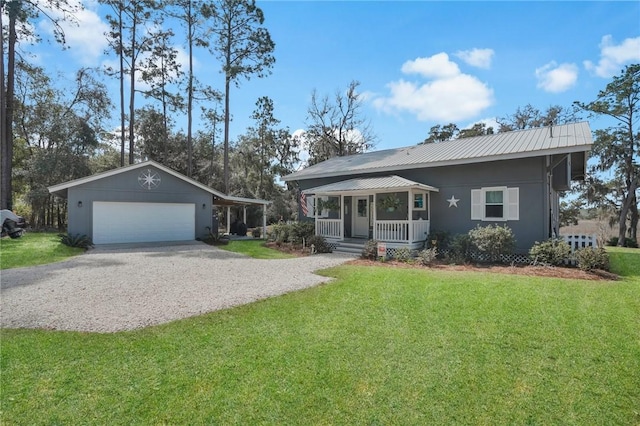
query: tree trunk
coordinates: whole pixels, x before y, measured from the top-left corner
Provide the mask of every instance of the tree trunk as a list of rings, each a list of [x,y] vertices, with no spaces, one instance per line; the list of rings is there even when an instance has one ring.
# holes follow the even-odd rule
[[[136,36],[136,29],[137,25],[136,18],[134,15],[132,27],[131,44],[131,55],[130,78],[130,85],[129,126],[129,165],[134,164],[134,137],[135,115],[135,88],[136,54],[136,48],[135,44]]]
[[[3,209],[7,208],[7,203],[5,187],[7,179],[5,175],[5,170],[12,168],[7,168],[5,162],[7,146],[6,119],[6,99],[5,88],[4,43],[4,32],[0,30],[0,74],[1,78],[0,85],[0,170],[2,171],[0,177],[0,209]],[[0,29],[4,27],[2,20],[3,13],[0,9]]]
[[[629,212],[632,200],[635,200],[635,192],[637,188],[637,183],[634,179],[629,186],[629,190],[622,205],[619,218],[619,224],[618,247],[624,247],[625,243],[627,227],[626,222],[627,216]]]
[[[120,112],[121,130],[120,132],[121,142],[120,164],[122,168],[125,164],[125,139],[126,141],[125,132],[125,112],[124,89],[124,62],[123,39],[123,16],[122,3],[120,3],[119,8],[119,57],[120,73],[119,78],[120,82]]]
[[[228,75],[225,80],[225,114],[224,121],[225,119],[224,142],[224,178],[225,194],[229,194],[230,190],[229,185],[229,121],[230,123],[229,104],[230,80]]]
[[[637,227],[639,219],[637,199],[634,192],[634,195],[630,205],[631,216],[629,234],[630,238],[637,243]]]
[[[1,193],[0,207],[4,209],[13,210],[12,168],[13,154],[13,119],[14,97],[15,65],[15,47],[17,39],[16,28],[16,21],[20,2],[11,2],[7,4],[9,16],[8,60],[6,91],[3,97],[4,109],[4,120],[1,124],[4,129],[2,144],[2,152]]]
[[[192,130],[192,118],[193,96],[193,32],[192,9],[192,2],[188,1],[188,25],[188,39],[189,61],[188,92],[188,98],[187,113],[188,117],[187,142],[188,163],[187,176],[192,178],[192,159],[193,153]]]

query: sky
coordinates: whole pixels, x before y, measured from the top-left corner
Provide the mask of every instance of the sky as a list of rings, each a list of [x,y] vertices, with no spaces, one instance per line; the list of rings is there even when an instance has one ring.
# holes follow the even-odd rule
[[[232,140],[253,124],[250,118],[259,97],[267,96],[274,100],[276,117],[294,133],[306,127],[307,112],[313,89],[321,96],[345,91],[351,81],[359,81],[363,118],[367,119],[377,137],[376,150],[413,145],[425,139],[431,126],[453,122],[463,129],[481,121],[494,126],[496,118],[504,117],[529,104],[541,110],[557,104],[569,109],[574,101],[589,102],[628,64],[640,63],[640,2],[476,1],[472,2],[400,1],[257,1],[265,16],[265,25],[275,43],[275,64],[269,77],[240,80],[240,87],[232,87],[230,112],[234,118],[229,129]],[[107,47],[103,34],[108,28],[104,18],[105,10],[93,0],[84,0],[85,10],[78,15],[79,26],[65,26],[69,49],[63,50],[53,43],[33,47],[34,59],[52,73],[59,72],[71,79],[74,71],[83,66],[103,67],[115,61],[104,53]],[[196,59],[196,75],[203,81],[222,91],[223,81],[218,61],[205,50],[199,50]],[[106,79],[114,104],[118,103],[117,81]],[[609,126],[609,120],[589,119],[592,130]],[[38,31],[46,36],[52,29],[45,20],[37,23]],[[177,40],[181,60],[187,63],[184,49]],[[185,117],[175,116],[177,124],[186,123]],[[117,114],[114,110],[114,127],[117,123]]]

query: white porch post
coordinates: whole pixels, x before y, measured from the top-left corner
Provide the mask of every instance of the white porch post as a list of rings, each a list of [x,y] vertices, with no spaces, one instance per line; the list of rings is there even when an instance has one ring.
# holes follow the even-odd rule
[[[243,223],[247,224],[247,211],[246,206],[247,205],[243,206]]]
[[[314,219],[315,235],[318,235],[318,211],[317,207],[318,203],[318,194],[314,194],[313,206],[314,212]]]
[[[341,194],[340,197],[340,233],[339,235],[341,240],[344,240],[344,215],[345,217],[344,211],[345,207],[344,202],[344,194]]]
[[[373,206],[369,209],[373,211],[373,232],[372,236],[374,240],[378,240],[377,229],[377,211],[376,207],[377,195],[374,191],[373,196]]]
[[[227,225],[226,223],[227,234],[230,234],[230,223],[231,225],[230,217],[231,213],[230,212],[230,206],[227,206],[227,210],[226,219]]]
[[[413,244],[413,190],[411,187],[408,192],[408,242]]]
[[[267,238],[266,233],[267,235],[267,226],[266,215],[267,205],[265,204],[263,204],[263,208],[262,227],[263,229],[262,234],[262,238],[265,239]]]

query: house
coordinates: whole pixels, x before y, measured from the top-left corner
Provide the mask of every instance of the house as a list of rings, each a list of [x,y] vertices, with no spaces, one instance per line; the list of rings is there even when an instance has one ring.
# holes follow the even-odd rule
[[[559,233],[559,193],[570,188],[571,180],[584,180],[588,153],[592,144],[591,129],[586,121],[550,127],[530,129],[366,153],[329,159],[286,176],[284,181],[298,183],[303,201],[299,206],[299,217],[315,220],[316,232],[335,245],[370,239],[386,242],[388,248],[407,247],[413,249],[422,247],[430,232],[441,231],[453,235],[466,233],[477,225],[499,224],[510,227],[516,237],[516,253],[526,253],[535,241],[543,241]]]
[[[242,206],[246,221],[246,205],[260,205],[263,210],[263,235],[266,235],[266,207],[270,201],[230,196],[223,194],[154,161],[140,163],[115,169],[102,173],[48,187],[49,192],[68,200],[68,233],[72,235],[87,235],[96,244],[172,241],[183,241],[206,238],[214,224],[213,207],[227,207],[227,229],[230,229],[230,206]]]

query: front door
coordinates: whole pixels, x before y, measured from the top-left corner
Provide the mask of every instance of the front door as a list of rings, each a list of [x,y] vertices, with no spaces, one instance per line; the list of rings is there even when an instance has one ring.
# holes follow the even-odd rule
[[[369,196],[363,197],[353,197],[353,210],[354,214],[353,218],[353,229],[352,236],[357,237],[369,238]]]

